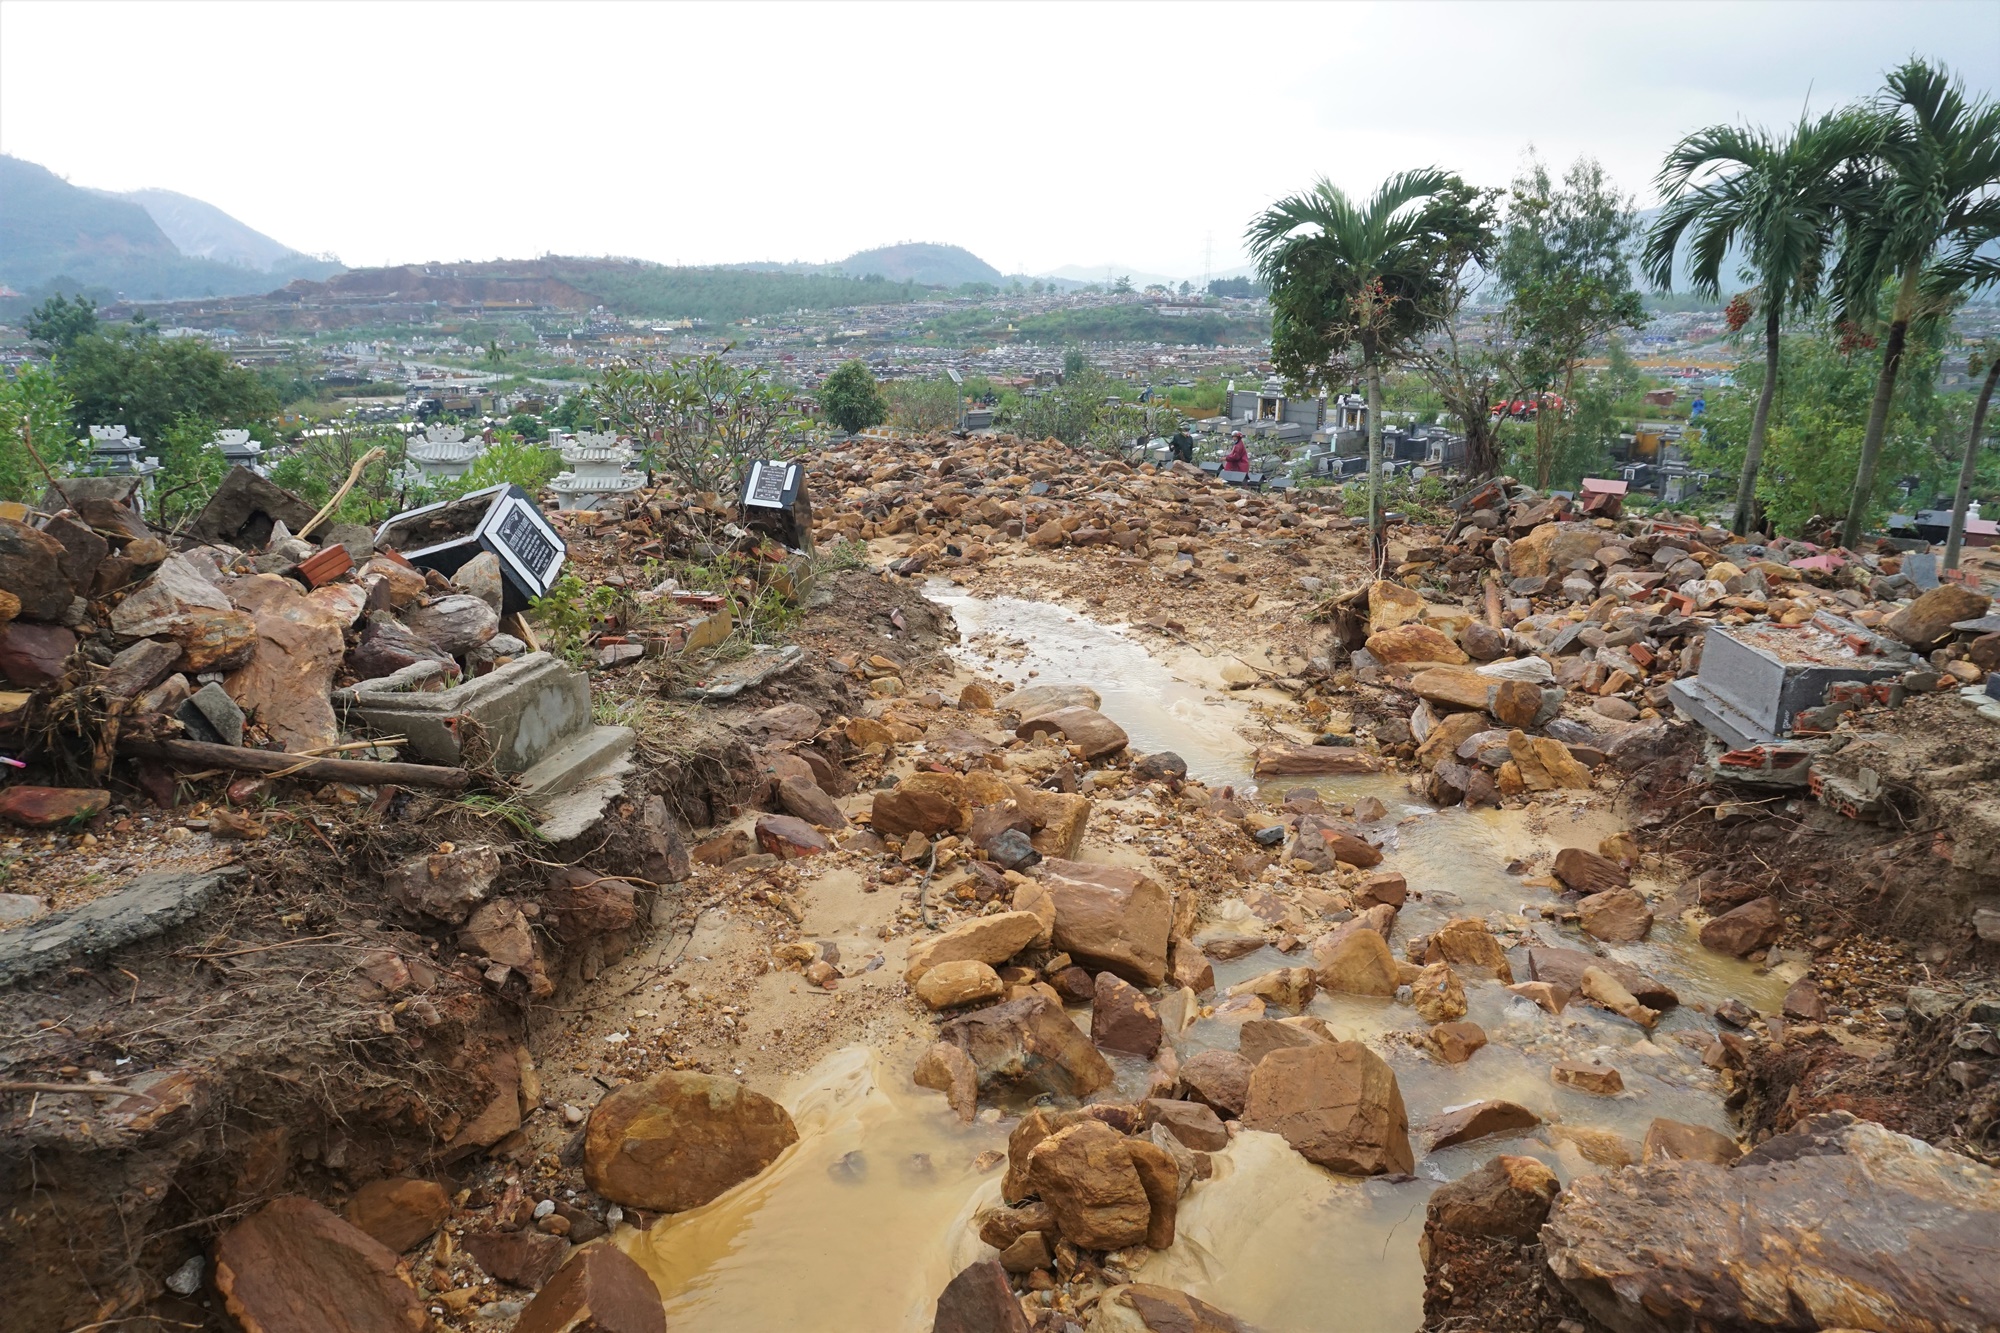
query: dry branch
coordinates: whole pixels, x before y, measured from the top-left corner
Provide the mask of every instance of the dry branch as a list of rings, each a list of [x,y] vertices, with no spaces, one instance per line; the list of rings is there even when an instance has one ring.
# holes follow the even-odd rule
[[[374,785],[386,783],[460,791],[470,786],[470,775],[465,769],[391,762],[310,758],[278,752],[185,740],[121,741],[120,754],[236,771],[283,775],[308,780]]]

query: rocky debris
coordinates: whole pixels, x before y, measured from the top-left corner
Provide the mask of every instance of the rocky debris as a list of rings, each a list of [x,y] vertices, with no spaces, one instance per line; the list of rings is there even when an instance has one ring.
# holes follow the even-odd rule
[[[0,819],[27,829],[45,829],[86,821],[102,813],[110,803],[110,792],[97,789],[58,788],[22,785],[0,788]]]
[[[453,925],[464,923],[477,905],[484,902],[502,866],[497,848],[487,843],[460,847],[448,844],[433,853],[411,859],[392,869],[386,879],[388,890],[405,908]]]
[[[1658,1117],[1649,1125],[1640,1151],[1640,1160],[1648,1163],[1687,1160],[1727,1166],[1742,1154],[1734,1139],[1715,1130]]]
[[[399,1268],[395,1252],[314,1202],[300,1197],[278,1198],[228,1229],[216,1244],[214,1281],[227,1309],[247,1333],[422,1333],[430,1323],[416,1292]]]
[[[1147,1242],[1154,1207],[1133,1156],[1136,1143],[1098,1120],[1088,1119],[1058,1130],[1035,1145],[1028,1158],[1027,1177],[1030,1189],[1053,1211],[1059,1233],[1072,1244],[1088,1249],[1113,1250]]]
[[[1391,871],[1376,871],[1365,878],[1354,896],[1356,906],[1364,909],[1379,904],[1399,909],[1407,902],[1408,890],[1406,878],[1402,874]]]
[[[1130,770],[1136,778],[1145,781],[1174,781],[1186,779],[1187,765],[1180,755],[1169,751],[1163,751],[1154,754],[1141,756],[1134,759]]]
[[[1411,983],[1414,1006],[1425,1022],[1434,1025],[1446,1023],[1462,1018],[1468,1012],[1464,986],[1446,962],[1427,965]]]
[[[1395,1075],[1383,1060],[1359,1042],[1339,1042],[1270,1051],[1252,1070],[1241,1118],[1246,1127],[1280,1134],[1307,1160],[1341,1173],[1363,1175],[1408,1172],[1415,1166],[1408,1138],[1408,1120]]]
[[[1087,864],[1050,856],[1037,868],[1039,880],[1048,890],[1055,906],[1054,945],[1084,965],[1108,971],[1135,985],[1155,988],[1166,977],[1171,905],[1166,889],[1141,872],[1124,866]]]
[[[963,1048],[950,1042],[940,1041],[932,1044],[918,1062],[912,1074],[913,1082],[918,1086],[945,1093],[949,1107],[962,1123],[971,1124],[977,1112],[978,1072]]]
[[[293,752],[331,747],[339,741],[339,730],[330,699],[334,674],[345,656],[345,632],[359,614],[360,603],[343,601],[341,595],[355,591],[351,585],[331,585],[305,594],[295,582],[275,574],[259,574],[240,582],[231,593],[235,604],[255,617],[258,640],[249,662],[228,675],[223,687],[283,749]]]
[[[847,827],[848,822],[837,804],[815,782],[797,777],[786,777],[778,783],[777,794],[778,800],[789,813],[820,827],[838,829]]]
[[[1489,1098],[1446,1113],[1432,1125],[1435,1135],[1431,1145],[1432,1152],[1496,1134],[1513,1135],[1540,1125],[1542,1120],[1536,1113],[1513,1102]]]
[[[667,1326],[660,1293],[643,1268],[607,1240],[578,1248],[541,1289],[513,1327],[513,1333],[666,1333]]]
[[[1956,622],[1975,620],[1986,615],[1991,606],[1991,598],[1956,583],[1943,583],[1919,595],[1908,605],[1888,616],[1882,623],[1881,629],[1915,649],[1927,652],[1953,637]]]
[[[1466,1021],[1444,1022],[1433,1027],[1428,1034],[1428,1043],[1440,1059],[1450,1064],[1464,1063],[1479,1049],[1489,1042],[1485,1032],[1478,1024]]]
[[[1148,1129],[1159,1125],[1190,1150],[1207,1152],[1218,1151],[1228,1146],[1229,1136],[1225,1126],[1212,1107],[1199,1102],[1174,1099],[1150,1098],[1141,1103],[1142,1126]]]
[[[13,685],[30,691],[59,686],[66,680],[71,657],[79,644],[75,632],[60,626],[13,621],[0,626],[0,675]]]
[[[1557,852],[1551,871],[1566,888],[1587,894],[1593,894],[1630,887],[1630,880],[1623,867],[1606,856],[1579,847],[1566,847]]]
[[[1828,1006],[1818,987],[1809,979],[1801,978],[1788,989],[1781,1003],[1781,1009],[1784,1016],[1805,1022],[1824,1023],[1829,1016]]]
[[[1244,1021],[1239,1027],[1239,1053],[1253,1066],[1272,1050],[1306,1046],[1337,1040],[1325,1023],[1316,1017],[1304,1015],[1280,1020],[1255,1018]]]
[[[1012,1292],[1005,1269],[996,1261],[988,1260],[972,1264],[955,1276],[938,1297],[931,1333],[1031,1333],[1031,1327],[1019,1301]]]
[[[1550,1271],[1594,1318],[1614,1328],[1656,1327],[1978,1329],[2000,1308],[2000,1269],[1990,1262],[1991,1238],[2000,1231],[2000,1178],[1992,1169],[1842,1113],[1812,1117],[1730,1166],[1685,1160],[1577,1178],[1557,1199],[1541,1234]]]
[[[1126,748],[1129,738],[1122,728],[1094,708],[1079,706],[1070,706],[1036,714],[1018,725],[1016,735],[1024,739],[1047,733],[1055,734],[1074,747],[1083,761],[1093,762],[1118,753]]]
[[[1403,964],[1399,964],[1380,935],[1373,930],[1361,928],[1315,942],[1312,948],[1317,983],[1321,990],[1349,994],[1393,996],[1403,983]]]
[[[466,1252],[492,1277],[510,1285],[533,1291],[545,1285],[562,1264],[570,1246],[563,1237],[530,1230],[476,1232],[468,1234],[463,1241]]]
[[[1533,1240],[1546,1220],[1561,1187],[1555,1173],[1536,1158],[1502,1154],[1434,1192],[1427,1203],[1425,1237],[1440,1231],[1470,1237]]]
[[[1230,987],[1227,992],[1230,997],[1253,997],[1262,1001],[1268,1009],[1280,1009],[1297,1013],[1308,1004],[1318,989],[1313,969],[1305,967],[1275,969]]]
[[[758,844],[769,854],[784,860],[800,859],[834,850],[833,842],[811,824],[795,816],[769,814],[758,817],[755,826],[755,836]]]
[[[930,969],[946,962],[971,961],[995,967],[1006,962],[1034,942],[1042,930],[1042,920],[1032,911],[1014,911],[972,918],[940,934],[912,944],[907,955],[905,977],[913,985]]]
[[[1056,1003],[1041,994],[1031,994],[955,1018],[943,1025],[941,1039],[960,1047],[972,1061],[982,1089],[994,1083],[1020,1084],[1062,1097],[1082,1098],[1112,1083],[1114,1075],[1110,1065]]]
[[[1555,1062],[1551,1069],[1551,1079],[1557,1085],[1599,1095],[1614,1095],[1624,1090],[1623,1080],[1618,1070],[1612,1067],[1572,1060]]]
[[[0,518],[0,583],[19,604],[15,615],[37,621],[57,621],[67,612],[76,593],[64,572],[66,549],[54,536],[12,519]]]
[[[790,1116],[781,1105],[730,1079],[690,1072],[667,1070],[609,1092],[590,1113],[584,1142],[585,1174],[593,1190],[618,1203],[666,1212],[678,1212],[697,1207],[763,1170],[799,1137]]]
[[[990,1001],[1003,996],[1006,987],[992,966],[973,960],[954,960],[938,964],[926,970],[914,986],[919,999],[932,1010],[941,1010]]]
[[[1774,899],[1762,896],[1712,919],[1703,925],[1699,933],[1700,943],[1705,947],[1741,958],[1768,947],[1783,934],[1784,924]]]
[[[1580,923],[1585,933],[1606,943],[1623,944],[1644,940],[1650,931],[1654,917],[1650,904],[1642,893],[1632,888],[1613,888],[1587,896],[1579,902]]]
[[[1381,761],[1363,751],[1341,746],[1299,746],[1283,744],[1269,744],[1260,747],[1253,753],[1253,771],[1258,778],[1289,776],[1333,776],[1377,772],[1381,767]]]
[[[1235,1119],[1242,1116],[1248,1097],[1253,1064],[1239,1053],[1216,1049],[1208,1049],[1196,1053],[1181,1062],[1178,1080],[1189,1098],[1209,1107],[1224,1118]]]
[[[1161,1020],[1152,1003],[1136,988],[1109,972],[1101,972],[1095,977],[1091,1021],[1091,1041],[1096,1047],[1151,1059],[1157,1052],[1164,1035]]]
[[[1584,975],[1592,967],[1602,971],[1639,1001],[1662,1011],[1678,1004],[1678,997],[1670,987],[1629,964],[1606,957],[1597,957],[1579,950],[1532,944],[1528,952],[1532,980],[1557,986],[1572,997],[1584,993]]]
[[[1596,965],[1584,968],[1578,994],[1646,1028],[1652,1028],[1658,1020],[1659,1012],[1639,1002],[1612,971]]]
[[[878,834],[899,839],[913,832],[920,832],[930,837],[965,829],[969,818],[969,805],[963,780],[955,773],[918,772],[903,779],[893,789],[875,794],[869,824]]]
[[[1423,954],[1425,964],[1445,962],[1488,973],[1503,983],[1511,983],[1514,977],[1504,950],[1485,922],[1475,918],[1457,918],[1427,937]]]
[[[1099,1299],[1092,1325],[1093,1333],[1250,1333],[1246,1326],[1229,1314],[1186,1293],[1150,1284],[1122,1284],[1106,1290]]]
[[[399,1177],[373,1181],[358,1190],[344,1210],[347,1221],[391,1249],[399,1252],[408,1250],[434,1233],[450,1214],[450,1200],[444,1189],[433,1181]]]

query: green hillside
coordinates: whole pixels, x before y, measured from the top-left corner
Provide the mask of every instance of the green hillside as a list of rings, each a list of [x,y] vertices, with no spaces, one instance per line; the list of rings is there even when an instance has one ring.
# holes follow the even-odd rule
[[[744,318],[781,316],[800,310],[824,310],[849,306],[905,303],[928,294],[916,283],[853,278],[821,273],[808,274],[731,268],[672,267],[633,261],[554,259],[546,261],[546,272],[621,314],[643,318],[698,318],[719,324]]]

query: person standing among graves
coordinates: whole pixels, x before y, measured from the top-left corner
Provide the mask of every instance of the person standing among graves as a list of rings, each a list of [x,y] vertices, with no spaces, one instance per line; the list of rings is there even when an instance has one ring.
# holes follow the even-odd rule
[[[1194,456],[1194,444],[1183,423],[1177,429],[1169,442],[1172,455],[1175,460],[1192,464]]]
[[[1232,444],[1223,461],[1222,471],[1248,473],[1250,466],[1249,455],[1241,432],[1235,432],[1232,437]]]

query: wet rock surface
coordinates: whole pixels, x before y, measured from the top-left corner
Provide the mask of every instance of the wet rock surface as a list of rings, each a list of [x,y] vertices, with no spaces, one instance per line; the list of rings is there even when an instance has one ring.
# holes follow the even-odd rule
[[[601,1100],[591,1115],[585,1138],[586,1175],[595,1190],[615,1202],[675,1213],[699,1206],[761,1171],[797,1138],[797,1131],[783,1106],[729,1079],[694,1073],[667,1072],[623,1088]]]

